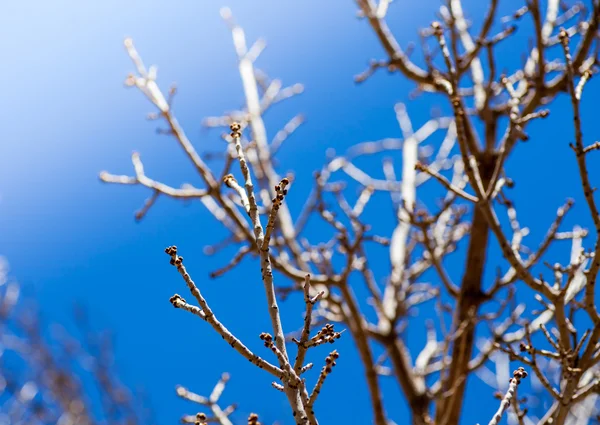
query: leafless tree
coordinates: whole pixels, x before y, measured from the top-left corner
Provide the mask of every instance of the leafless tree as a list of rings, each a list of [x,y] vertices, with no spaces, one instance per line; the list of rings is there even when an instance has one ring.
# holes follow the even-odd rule
[[[11,425],[99,425],[104,424],[125,425],[154,424],[147,400],[140,393],[134,394],[120,381],[114,366],[112,340],[109,334],[97,332],[90,325],[82,308],[76,310],[75,321],[80,329],[78,334],[69,334],[64,327],[56,325],[52,326],[42,321],[31,299],[20,296],[21,286],[7,275],[7,262],[0,256],[0,424]]]
[[[505,412],[513,424],[586,424],[598,414],[600,317],[597,311],[595,285],[600,267],[600,218],[589,173],[588,159],[600,145],[583,139],[580,109],[583,88],[597,68],[600,2],[523,1],[511,16],[498,16],[499,0],[490,0],[486,16],[467,20],[460,0],[443,0],[435,21],[421,32],[423,64],[414,63],[386,25],[386,14],[405,6],[384,0],[357,0],[359,16],[378,38],[387,56],[373,62],[355,81],[362,83],[381,68],[417,84],[417,94],[435,93],[445,101],[449,117],[434,117],[415,130],[403,103],[395,106],[402,137],[362,143],[332,157],[316,174],[312,193],[296,193],[293,176],[281,176],[275,161],[278,150],[304,121],[298,114],[270,139],[262,117],[272,106],[303,91],[300,85],[286,87],[254,66],[265,45],[262,39],[248,47],[243,29],[235,23],[228,8],[221,11],[232,33],[246,104],[239,110],[203,121],[207,127],[230,128],[223,138],[228,144],[219,156],[199,153],[175,118],[171,104],[175,89],[164,95],[156,81],[156,67],[146,68],[130,38],[124,44],[137,70],[125,82],[139,89],[158,110],[151,118],[162,120],[203,181],[203,187],[164,185],[146,174],[139,154],[133,153],[133,176],[101,173],[102,182],[146,186],[151,195],[135,216],[141,220],[160,196],[200,201],[231,236],[211,248],[212,253],[231,244],[238,249],[229,264],[211,274],[221,276],[247,258],[258,260],[273,329],[260,336],[273,353],[271,360],[262,358],[232,334],[191,277],[176,246],[166,250],[172,264],[182,276],[196,303],[190,303],[178,294],[171,298],[172,305],[201,317],[239,353],[274,378],[273,386],[287,396],[296,424],[317,424],[315,401],[339,354],[331,352],[316,383],[310,385],[303,377],[309,348],[341,337],[336,324],[347,328],[360,356],[376,425],[391,424],[383,400],[380,375],[394,376],[408,403],[414,424],[458,424],[463,414],[467,379],[475,374],[505,393],[489,424],[498,424]],[[589,233],[584,229],[561,230],[561,223],[574,202],[568,200],[560,207],[543,240],[530,242],[538,248],[526,248],[527,228],[520,225],[510,194],[514,181],[505,171],[506,161],[521,141],[528,140],[527,124],[551,116],[549,108],[554,98],[564,92],[572,100],[573,160],[579,165],[581,188],[573,188],[574,196],[582,190],[593,224],[594,241],[583,242]],[[503,59],[495,47],[508,41],[521,21],[533,21],[532,42],[523,67],[510,75],[500,75]],[[284,296],[292,291],[304,292],[306,319],[300,337],[286,340],[275,291]],[[402,333],[418,308],[426,303],[434,305],[425,347],[409,347]],[[542,415],[530,413],[517,395],[517,386],[528,372],[552,403]],[[374,197],[389,196],[395,208],[396,226],[385,233],[363,221],[364,211],[375,206]],[[226,378],[222,379],[208,400],[179,388],[180,395],[206,406],[215,421],[229,425],[228,410],[216,406]],[[505,264],[493,282],[484,281],[490,239],[498,242]],[[378,282],[371,267],[373,246],[389,246],[389,278]],[[461,275],[453,276],[444,264],[460,242],[468,246]],[[360,164],[384,151],[395,159],[383,161],[381,177],[368,174]],[[571,258],[546,260],[547,250],[558,240],[571,243]],[[331,235],[309,235],[306,229],[309,220],[322,220],[331,227]],[[286,195],[308,198],[301,211],[291,211],[285,203]],[[358,276],[371,296],[368,303],[359,302],[354,292]],[[421,188],[426,184],[446,189],[436,204]],[[533,292],[538,306],[516,299],[516,288]],[[520,366],[510,378],[507,359],[519,361]],[[495,364],[499,381],[489,379],[490,365]],[[204,413],[184,420],[200,422],[210,419]],[[441,143],[430,141],[434,132],[446,134]],[[383,347],[386,356],[376,359],[373,347]],[[360,195],[352,202],[352,189],[361,187]],[[214,166],[207,165],[216,157],[223,159]],[[432,283],[423,276],[437,275]]]

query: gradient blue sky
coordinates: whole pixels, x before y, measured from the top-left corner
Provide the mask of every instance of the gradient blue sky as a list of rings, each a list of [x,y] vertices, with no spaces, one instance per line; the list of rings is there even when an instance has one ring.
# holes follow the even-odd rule
[[[144,119],[153,109],[138,91],[123,89],[122,81],[133,68],[121,44],[124,36],[132,36],[146,64],[158,64],[160,84],[165,90],[173,80],[179,84],[174,111],[199,151],[223,149],[217,132],[202,132],[200,119],[239,107],[243,100],[230,33],[219,17],[220,6],[229,5],[251,41],[262,35],[269,43],[257,66],[288,84],[303,82],[307,92],[273,110],[265,119],[271,136],[296,112],[304,112],[308,121],[284,147],[279,156],[283,170],[294,169],[299,179],[289,200],[292,209],[299,207],[309,191],[310,173],[322,165],[327,147],[341,151],[359,141],[400,136],[392,106],[407,99],[412,86],[397,75],[378,74],[361,87],[354,84],[353,76],[364,69],[369,59],[385,57],[367,23],[357,20],[353,1],[190,1],[22,1],[4,1],[0,6],[0,50],[4,59],[0,72],[2,99],[0,106],[0,253],[9,259],[13,276],[34,289],[45,318],[69,325],[74,300],[87,305],[94,324],[116,330],[116,356],[121,377],[132,386],[147,390],[160,424],[174,423],[183,413],[194,413],[196,407],[176,399],[174,388],[179,383],[201,393],[209,392],[223,370],[233,375],[223,401],[240,403],[238,420],[251,411],[258,412],[265,423],[290,423],[285,398],[270,388],[268,377],[235,354],[203,322],[170,306],[167,299],[175,292],[185,294],[185,286],[162,252],[165,246],[177,243],[205,294],[224,323],[260,352],[259,333],[269,328],[257,266],[250,261],[221,280],[209,281],[208,272],[225,263],[228,253],[208,258],[201,250],[225,235],[198,204],[185,205],[162,198],[142,223],[134,223],[133,214],[149,193],[140,188],[102,185],[96,177],[101,170],[130,175],[132,150],[141,152],[148,175],[177,186],[183,182],[201,184],[171,138],[155,134],[156,123]],[[575,161],[567,144],[572,138],[569,103],[564,98],[556,102],[552,118],[530,126],[532,140],[520,147],[507,168],[517,183],[514,196],[522,223],[531,227],[532,246],[540,240],[560,204],[569,196],[581,199]],[[371,414],[360,366],[349,337],[337,347],[342,353],[338,368],[329,379],[317,407],[322,423],[371,423]],[[432,0],[413,2],[398,0],[390,7],[389,23],[403,45],[416,38],[417,29],[430,23],[439,2]],[[486,422],[496,405],[489,388],[475,382],[469,392],[468,422]],[[386,407],[397,424],[405,423],[406,411],[395,384],[383,379]],[[593,80],[584,96],[584,128],[588,144],[598,138],[589,101],[600,94]],[[500,67],[510,70],[518,66],[526,38],[521,35],[500,47],[506,61]],[[407,106],[416,126],[424,123],[439,100],[425,97]],[[283,305],[288,331],[301,325],[301,304],[295,299]],[[386,198],[380,197],[371,214],[392,227],[391,209]],[[580,202],[566,224],[590,224],[584,204]],[[483,15],[485,2],[464,1],[466,12],[477,22]],[[384,253],[371,262],[383,278],[389,267]],[[424,337],[419,327],[409,331],[409,340],[418,347]],[[519,0],[502,1],[506,13],[523,5]],[[461,275],[459,261],[448,266],[458,279]],[[327,354],[327,346],[312,358],[318,363]],[[564,256],[568,248],[553,251]]]

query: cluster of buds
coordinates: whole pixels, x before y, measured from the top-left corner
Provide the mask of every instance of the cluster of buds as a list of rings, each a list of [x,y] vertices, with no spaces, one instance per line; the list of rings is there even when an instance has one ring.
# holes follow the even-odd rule
[[[567,31],[563,28],[561,28],[558,35],[559,39],[564,46],[568,46],[569,39],[569,35]]]
[[[186,300],[178,294],[173,294],[175,295],[171,296],[169,300],[173,306],[173,307],[178,308],[180,308],[181,304],[186,304]]]
[[[283,178],[278,185],[275,186],[276,196],[272,200],[272,208],[275,213],[279,208],[283,202],[284,198],[287,194],[287,190],[286,188],[290,182],[288,178]]]
[[[328,342],[330,343],[334,343],[334,341],[340,338],[342,332],[336,332],[334,329],[334,325],[328,323],[320,330],[318,332],[311,340],[311,345],[318,345],[323,344]]]
[[[275,347],[272,335],[268,333],[264,332],[260,334],[260,338],[263,342],[264,340],[264,346],[273,350],[274,351],[275,351]]]
[[[519,367],[517,370],[513,371],[513,377],[512,379],[516,380],[517,385],[520,384],[521,380],[527,377],[529,375],[523,367]]]
[[[233,122],[230,126],[231,133],[230,135],[233,139],[240,138],[241,136],[241,126],[239,123],[235,122]]]
[[[440,22],[436,21],[435,21],[431,23],[431,29],[433,33],[433,35],[439,38],[443,36],[443,28]]]
[[[531,351],[532,347],[527,344],[523,343],[525,342],[520,342],[519,347],[520,352],[527,352],[529,353]]]
[[[313,390],[311,394],[309,399],[308,406],[312,408],[316,399],[317,398],[326,379],[336,365],[336,360],[340,357],[336,349],[327,356],[325,360],[325,364],[321,370],[318,381]]]
[[[268,251],[271,237],[274,233],[275,223],[278,211],[283,202],[286,194],[287,196],[287,191],[286,187],[288,186],[290,182],[288,178],[283,178],[279,184],[275,185],[275,190],[276,194],[272,201],[272,207],[269,216],[267,224],[265,233],[265,237],[261,249],[264,251]]]
[[[194,424],[197,425],[207,425],[207,416],[203,413],[198,413],[197,412],[196,417]]]
[[[336,361],[339,357],[339,353],[335,350],[334,350],[326,357],[325,361],[325,365],[323,369],[323,373],[327,374],[331,373],[332,369],[332,368],[336,366]]]
[[[174,246],[170,246],[165,249],[165,253],[171,257],[170,264],[179,267],[183,262],[183,257],[177,255],[177,247],[173,245]]]
[[[255,413],[251,413],[248,418],[248,425],[261,425],[261,424],[258,420],[258,415]]]

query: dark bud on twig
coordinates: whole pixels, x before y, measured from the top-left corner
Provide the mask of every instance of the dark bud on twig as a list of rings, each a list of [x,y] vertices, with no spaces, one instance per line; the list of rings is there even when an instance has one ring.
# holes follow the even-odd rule
[[[261,424],[258,420],[258,415],[255,413],[251,413],[248,418],[248,425],[261,425]]]
[[[518,369],[513,372],[513,379],[516,379],[518,385],[519,383],[520,385],[521,380],[527,377],[529,375],[528,374],[523,367],[519,367]]]
[[[195,425],[205,425],[206,423],[207,418],[205,414],[203,413],[197,413],[195,423]]]
[[[237,138],[241,137],[241,126],[239,123],[235,122],[233,122],[230,126],[231,133],[231,137],[233,138]]]
[[[180,303],[186,303],[186,300],[183,298],[178,294],[174,294],[169,300],[173,306],[173,307],[178,308],[180,307]]]
[[[433,31],[433,34],[437,37],[439,37],[443,35],[443,31],[442,26],[439,21],[435,21],[431,23],[431,27]]]

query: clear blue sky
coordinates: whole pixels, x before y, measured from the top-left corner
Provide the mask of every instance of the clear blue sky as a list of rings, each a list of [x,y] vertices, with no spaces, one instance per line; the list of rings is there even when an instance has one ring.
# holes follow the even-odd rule
[[[102,185],[97,176],[102,169],[119,174],[131,174],[130,153],[140,151],[149,175],[177,186],[183,182],[201,183],[171,138],[155,134],[156,123],[144,119],[153,109],[140,93],[121,84],[132,66],[121,44],[124,36],[132,36],[146,64],[158,64],[160,84],[165,90],[173,80],[179,84],[174,111],[198,150],[214,151],[224,147],[217,132],[202,132],[200,119],[239,107],[243,100],[230,33],[218,14],[221,6],[229,5],[251,41],[262,35],[269,43],[257,65],[287,84],[302,82],[306,93],[273,110],[265,120],[271,136],[298,111],[305,114],[308,122],[286,144],[279,155],[282,170],[294,169],[300,179],[288,201],[296,209],[308,194],[311,172],[322,165],[327,147],[341,151],[359,141],[400,136],[393,110],[394,103],[407,100],[412,86],[401,77],[382,72],[358,87],[352,80],[372,58],[385,58],[368,24],[355,18],[356,8],[353,1],[190,1],[135,0],[131,1],[19,0],[0,4],[0,51],[4,60],[0,72],[0,254],[8,258],[13,276],[36,291],[45,319],[70,324],[73,301],[85,303],[96,326],[116,330],[116,359],[124,382],[147,390],[161,425],[175,422],[184,413],[195,413],[196,406],[178,400],[173,389],[177,383],[207,394],[223,370],[233,375],[223,401],[240,403],[238,419],[255,410],[266,423],[291,423],[284,397],[270,387],[270,379],[231,350],[203,321],[171,307],[167,299],[175,292],[185,294],[185,286],[162,251],[167,245],[178,244],[195,279],[223,321],[255,350],[262,350],[257,335],[269,327],[256,263],[248,262],[222,279],[210,281],[207,273],[226,263],[227,254],[206,258],[201,249],[225,235],[200,205],[161,199],[141,224],[132,218],[148,194],[144,189]],[[551,118],[530,128],[532,137],[511,159],[507,169],[517,184],[514,193],[522,224],[532,227],[531,245],[536,246],[566,196],[582,200],[574,158],[568,144],[572,139],[569,103],[564,98],[556,102]],[[371,415],[361,367],[347,334],[337,349],[342,353],[338,368],[328,381],[316,408],[323,424],[370,424]],[[417,29],[428,24],[440,2],[433,0],[413,2],[397,0],[390,7],[389,22],[403,46],[417,38]],[[467,423],[486,422],[496,406],[491,389],[475,382],[469,387]],[[383,378],[386,408],[397,423],[406,423],[406,411],[395,384]],[[590,101],[600,93],[593,79],[584,93],[584,129],[588,144],[598,139]],[[501,47],[505,60],[500,68],[513,69],[520,64],[521,47],[526,46],[526,38],[521,35]],[[407,106],[416,126],[424,123],[440,99],[423,97]],[[300,327],[302,305],[296,300],[283,304],[288,331]],[[391,207],[384,196],[372,207],[391,233]],[[483,15],[485,2],[464,1],[467,13],[477,22]],[[581,201],[566,223],[590,224],[584,205]],[[389,270],[386,256],[371,261],[381,277]],[[409,340],[418,348],[423,339],[421,330],[408,330]],[[502,1],[506,13],[522,5],[518,0]],[[458,281],[461,261],[448,265]],[[329,346],[312,357],[318,366]]]

